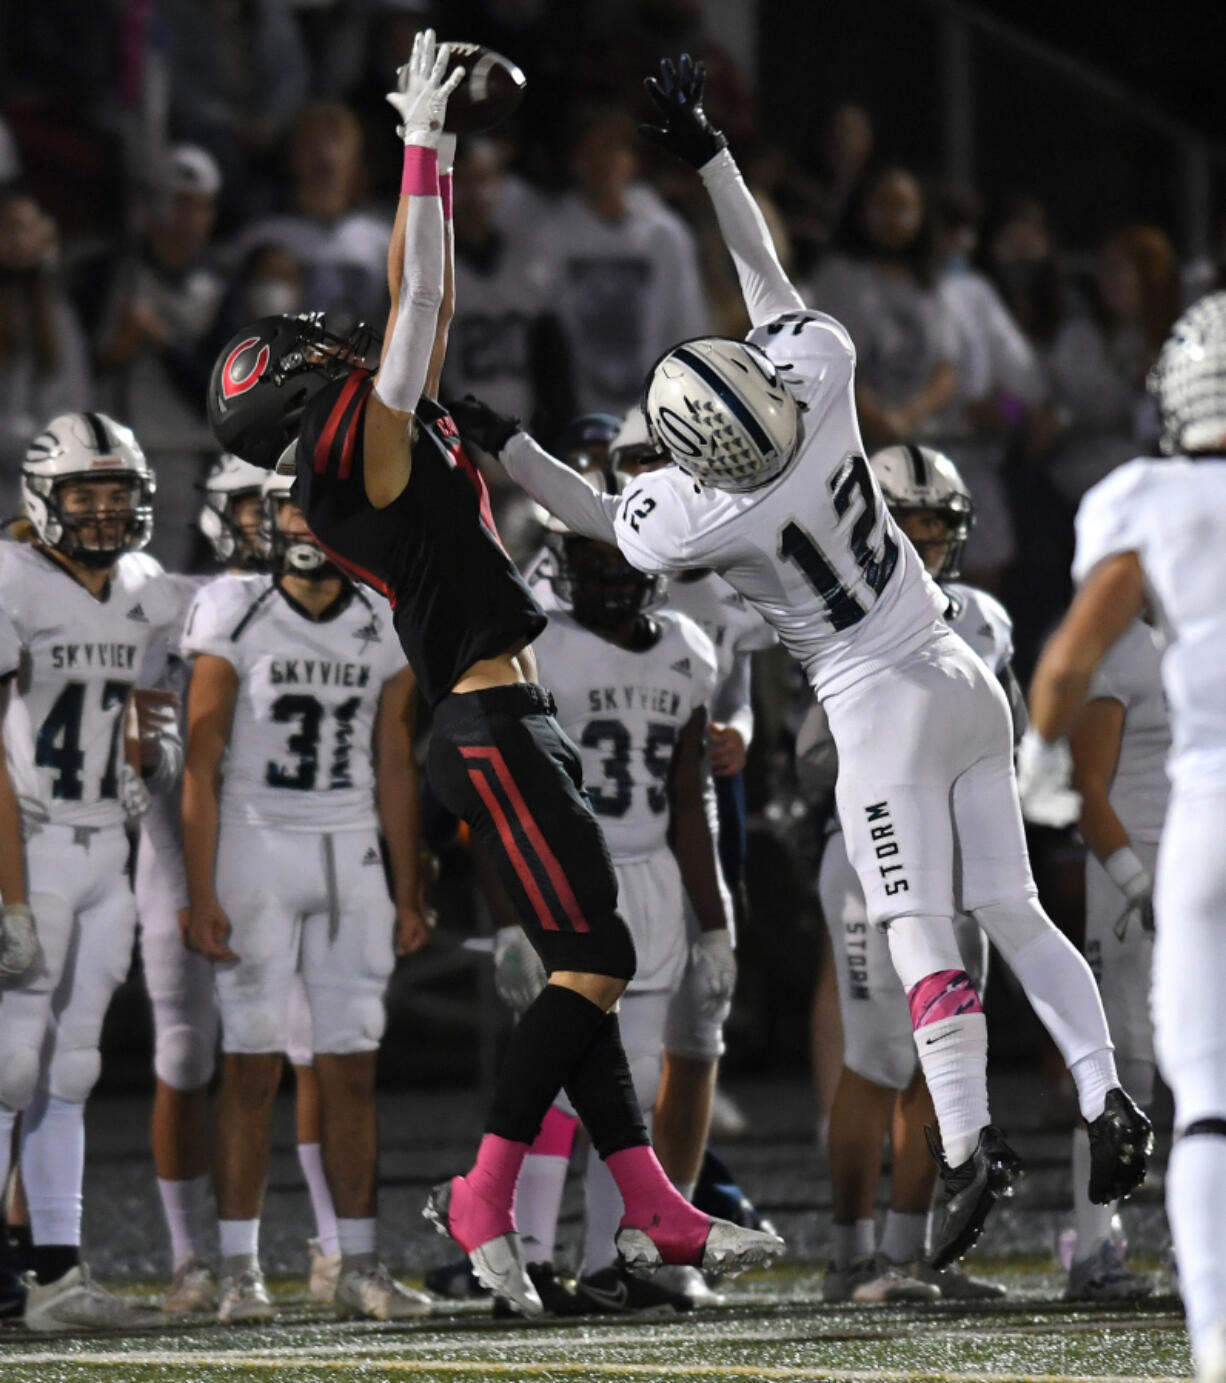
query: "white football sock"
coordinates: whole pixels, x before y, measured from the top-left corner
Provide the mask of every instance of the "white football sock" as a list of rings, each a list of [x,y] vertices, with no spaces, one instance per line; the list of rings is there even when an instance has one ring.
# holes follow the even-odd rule
[[[959,1015],[923,1025],[914,1034],[918,1055],[934,1106],[947,1164],[952,1168],[961,1165],[975,1150],[981,1129],[990,1122],[986,1078],[987,1042],[986,1021],[982,1012]]]
[[[527,1262],[553,1262],[556,1245],[558,1220],[569,1163],[568,1157],[530,1153],[523,1160],[515,1195],[514,1215]]]
[[[342,1257],[350,1257],[360,1255],[373,1255],[376,1250],[376,1221],[374,1217],[348,1219],[340,1216],[337,1220],[337,1238]]]
[[[173,1262],[176,1266],[187,1258],[207,1256],[208,1247],[207,1242],[209,1178],[207,1174],[184,1180],[169,1180],[158,1177],[158,1189],[171,1240]]]
[[[35,1245],[79,1245],[81,1237],[82,1193],[84,1165],[84,1103],[64,1101],[44,1091],[38,1091],[23,1115],[21,1162],[23,1183],[30,1217],[31,1231]]]
[[[836,1270],[845,1271],[855,1262],[873,1255],[875,1247],[875,1222],[871,1218],[854,1221],[850,1224],[832,1223],[832,1256]]]
[[[675,1182],[674,1185],[681,1196],[692,1203],[696,1187],[696,1183],[692,1182],[688,1183]]]
[[[317,1143],[298,1143],[297,1148],[299,1160],[309,1192],[315,1219],[320,1253],[330,1257],[339,1252],[337,1233],[337,1218],[323,1165],[321,1145]]]
[[[925,1257],[928,1220],[928,1212],[918,1213],[899,1212],[891,1208],[887,1213],[881,1244],[881,1253],[893,1264],[904,1265]]]
[[[1169,1163],[1166,1187],[1167,1212],[1172,1231],[1179,1272],[1179,1288],[1187,1314],[1189,1335],[1194,1356],[1198,1353],[1212,1324],[1226,1316],[1226,1226],[1223,1222],[1223,1189],[1226,1185],[1226,1137],[1207,1134],[1177,1139]]]
[[[1072,1132],[1072,1183],[1074,1218],[1077,1241],[1074,1256],[1076,1261],[1087,1259],[1111,1235],[1111,1222],[1119,1204],[1115,1202],[1098,1206],[1089,1200],[1088,1189],[1091,1164],[1089,1138],[1085,1129],[1078,1128]]]
[[[219,1220],[219,1246],[222,1259],[242,1257],[254,1259],[258,1259],[258,1242],[260,1222],[257,1218],[248,1220]]]
[[[623,1199],[611,1173],[593,1148],[589,1146],[584,1186],[585,1206],[585,1234],[582,1274],[589,1275],[614,1263],[618,1257],[615,1242],[615,1235],[625,1212]]]

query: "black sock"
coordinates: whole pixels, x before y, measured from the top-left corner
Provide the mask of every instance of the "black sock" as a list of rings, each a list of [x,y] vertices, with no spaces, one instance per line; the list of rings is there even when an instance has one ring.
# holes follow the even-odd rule
[[[530,1144],[535,1140],[544,1117],[580,1056],[585,1053],[605,1016],[599,1006],[572,990],[549,983],[520,1019],[510,1036],[499,1073],[496,1090],[486,1125],[486,1131],[508,1139]]]
[[[39,1285],[46,1285],[58,1280],[80,1263],[79,1247],[74,1245],[37,1245],[33,1246],[33,1268]]]
[[[5,1262],[17,1272],[23,1273],[32,1269],[32,1255],[33,1249],[31,1232],[28,1225],[21,1224],[6,1226],[3,1245],[0,1245],[0,1254]]]
[[[565,1090],[601,1159],[626,1148],[648,1144],[650,1140],[634,1088],[616,1014],[608,1013],[579,1061],[566,1078]]]

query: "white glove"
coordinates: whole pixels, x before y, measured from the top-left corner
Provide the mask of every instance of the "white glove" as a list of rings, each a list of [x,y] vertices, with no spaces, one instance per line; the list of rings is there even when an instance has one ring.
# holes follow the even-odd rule
[[[39,946],[33,916],[28,905],[15,903],[0,907],[0,980],[13,982],[23,980],[36,963],[39,955]]]
[[[1031,726],[1021,740],[1017,755],[1017,786],[1023,817],[1036,824],[1060,829],[1073,824],[1080,818],[1082,801],[1080,795],[1071,788],[1072,767],[1071,754],[1065,739],[1051,745]]]
[[[131,765],[125,762],[120,769],[118,785],[118,796],[130,825],[138,822],[150,809],[152,797],[141,776]]]
[[[518,1015],[527,1009],[542,991],[547,981],[546,971],[535,950],[520,926],[510,926],[497,929],[494,940],[495,984],[498,995],[509,1008]]]
[[[402,121],[397,130],[404,143],[438,149],[443,135],[443,125],[448,98],[465,76],[465,68],[459,67],[444,81],[451,50],[446,43],[436,49],[434,29],[424,29],[415,38],[409,62],[397,70],[397,90],[386,94],[386,98],[400,114]]]
[[[1104,863],[1104,869],[1126,898],[1128,904],[1114,925],[1115,935],[1122,941],[1125,937],[1129,923],[1135,917],[1145,931],[1152,933],[1154,929],[1153,894],[1153,881],[1149,872],[1131,848],[1126,846],[1113,853]]]
[[[715,1017],[731,1002],[737,979],[737,964],[729,929],[721,928],[703,932],[691,947],[690,955],[698,983],[700,1011],[704,1017]]]

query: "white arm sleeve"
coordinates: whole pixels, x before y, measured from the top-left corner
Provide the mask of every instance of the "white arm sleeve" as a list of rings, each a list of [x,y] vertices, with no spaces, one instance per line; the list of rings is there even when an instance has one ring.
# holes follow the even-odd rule
[[[804,309],[804,301],[783,270],[763,215],[746,186],[739,170],[729,151],[725,149],[702,166],[700,174],[713,204],[724,241],[733,258],[748,313],[754,327],[761,326],[784,313]]]
[[[572,532],[610,543],[616,543],[614,519],[622,497],[599,494],[576,472],[547,453],[527,433],[517,432],[503,447],[499,458],[508,475],[533,499],[562,521]]]
[[[717,688],[710,707],[711,719],[716,722],[729,724],[739,732],[747,749],[752,741],[754,723],[751,690],[752,653],[745,651],[736,654],[728,675]]]
[[[445,261],[442,204],[438,195],[412,195],[405,224],[404,266],[398,311],[391,338],[375,382],[375,391],[388,407],[403,413],[414,413],[426,384],[443,296]]]

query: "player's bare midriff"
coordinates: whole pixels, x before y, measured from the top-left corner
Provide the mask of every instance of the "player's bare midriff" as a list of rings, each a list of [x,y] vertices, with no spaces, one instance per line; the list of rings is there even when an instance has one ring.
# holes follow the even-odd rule
[[[451,689],[453,695],[489,689],[494,687],[524,683],[530,680],[524,674],[518,656],[526,645],[522,641],[492,658],[479,660],[467,668]]]

